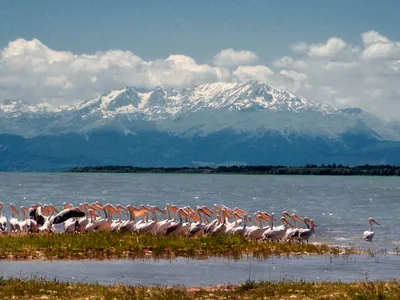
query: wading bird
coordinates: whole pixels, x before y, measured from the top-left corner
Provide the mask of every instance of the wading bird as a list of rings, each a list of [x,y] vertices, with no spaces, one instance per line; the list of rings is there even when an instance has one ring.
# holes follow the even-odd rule
[[[371,217],[367,219],[369,220],[370,226],[370,230],[365,231],[363,235],[363,240],[367,241],[372,242],[373,236],[374,238],[375,232],[373,230],[373,224],[380,226],[380,224]]]

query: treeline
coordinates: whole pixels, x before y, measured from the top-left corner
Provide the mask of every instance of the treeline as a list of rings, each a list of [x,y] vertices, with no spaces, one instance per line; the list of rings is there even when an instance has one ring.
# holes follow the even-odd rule
[[[96,166],[76,167],[67,172],[97,172],[120,173],[192,173],[215,174],[249,174],[272,175],[357,175],[380,176],[400,176],[400,166],[384,165],[372,165],[346,166],[333,164],[323,165],[308,164],[304,166],[286,166],[280,165],[272,166],[230,166],[208,167],[146,167],[124,166],[111,165],[105,166]]]

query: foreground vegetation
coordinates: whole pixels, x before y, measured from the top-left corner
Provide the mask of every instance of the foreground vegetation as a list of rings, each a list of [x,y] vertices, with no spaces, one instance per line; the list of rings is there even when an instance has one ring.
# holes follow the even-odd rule
[[[129,233],[110,233],[95,232],[80,234],[66,234],[62,233],[48,234],[6,234],[0,235],[0,259],[98,259],[125,258],[133,259],[138,258],[164,258],[185,257],[203,259],[211,257],[224,257],[238,259],[247,254],[251,255],[257,258],[266,258],[273,255],[307,255],[311,254],[322,255],[331,254],[335,255],[340,254],[343,250],[336,247],[332,247],[325,244],[319,245],[312,244],[264,242],[249,241],[242,236],[207,236],[196,238],[192,238],[173,236],[154,236],[141,234],[137,235]],[[346,253],[357,253],[352,249],[346,249]]]
[[[77,167],[68,171],[71,172],[97,172],[120,173],[190,173],[213,174],[248,174],[271,175],[359,175],[382,176],[400,176],[400,166],[382,165],[374,165],[346,166],[333,164],[331,165],[319,165],[309,164],[305,166],[222,166],[214,168],[208,167],[158,167],[150,168],[130,166],[97,166]]]
[[[349,283],[334,282],[314,283],[285,281],[281,282],[263,282],[257,283],[249,281],[239,285],[224,286],[207,288],[153,287],[120,285],[106,286],[97,284],[67,283],[37,279],[26,280],[18,279],[0,279],[0,298],[27,299],[140,299],[264,299],[400,299],[400,281],[363,282]]]

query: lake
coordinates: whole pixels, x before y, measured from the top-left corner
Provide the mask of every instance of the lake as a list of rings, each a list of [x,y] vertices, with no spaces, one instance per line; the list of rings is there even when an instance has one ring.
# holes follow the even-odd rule
[[[51,173],[0,173],[0,199],[7,204],[13,201],[18,207],[38,202],[51,203],[60,209],[63,202],[76,204],[96,201],[134,205],[149,204],[164,207],[167,202],[178,205],[204,205],[211,206],[216,203],[232,207],[238,206],[253,213],[258,210],[273,212],[279,217],[283,210],[296,213],[301,217],[307,216],[314,219],[318,227],[312,241],[344,245],[353,245],[376,249],[386,249],[390,251],[399,246],[400,233],[398,227],[400,223],[400,178],[395,177],[305,176],[242,175],[168,174]],[[369,229],[368,217],[373,217],[382,224],[374,228],[376,234],[373,243],[364,242],[361,238],[364,230]],[[4,214],[10,215],[9,207],[4,207]]]

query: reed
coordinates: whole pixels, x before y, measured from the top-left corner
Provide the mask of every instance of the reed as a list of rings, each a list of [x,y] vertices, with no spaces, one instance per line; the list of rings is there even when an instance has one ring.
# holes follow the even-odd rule
[[[184,257],[202,259],[213,257],[223,257],[239,259],[246,255],[250,255],[255,258],[265,259],[271,256],[331,255],[359,253],[354,249],[342,249],[324,244],[319,245],[315,244],[264,242],[250,241],[241,236],[206,236],[195,238],[172,236],[155,236],[142,234],[120,233],[109,233],[95,232],[80,234],[66,234],[62,233],[50,234],[6,234],[0,235],[0,259],[101,259],[124,258],[130,259],[141,258],[165,258]]]
[[[59,282],[55,280],[49,281],[45,278],[17,279],[6,279],[0,278],[0,295],[6,299],[175,299],[179,300],[184,299],[367,299],[400,299],[400,281],[362,281],[353,283],[333,282],[314,282],[292,281],[266,282],[246,282],[240,285],[219,286],[204,288],[166,287],[156,287],[117,285],[106,286],[97,284]]]

